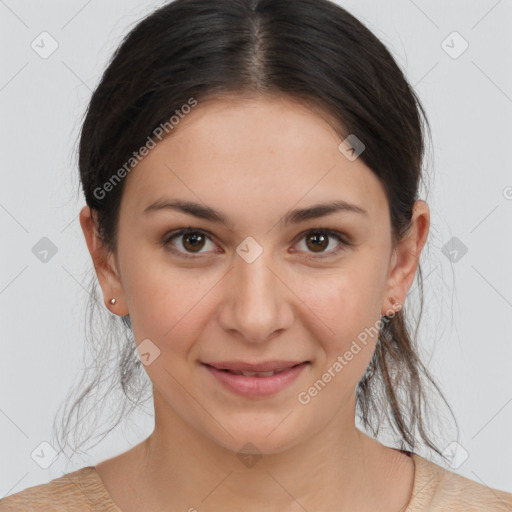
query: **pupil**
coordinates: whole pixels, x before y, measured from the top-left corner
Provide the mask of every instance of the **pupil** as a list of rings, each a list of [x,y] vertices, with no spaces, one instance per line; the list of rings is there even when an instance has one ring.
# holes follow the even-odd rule
[[[316,252],[320,252],[323,248],[324,250],[326,246],[327,237],[323,234],[319,233],[321,234],[314,234],[310,235],[309,240],[317,240],[317,241],[313,241],[313,245],[312,249]],[[319,243],[318,240],[318,239],[322,240]]]
[[[191,242],[189,241],[192,240],[190,248],[194,249],[199,247],[200,250],[201,246],[201,242],[205,242],[202,240],[202,235],[198,234],[186,234],[184,238],[184,246],[188,249],[187,245]]]

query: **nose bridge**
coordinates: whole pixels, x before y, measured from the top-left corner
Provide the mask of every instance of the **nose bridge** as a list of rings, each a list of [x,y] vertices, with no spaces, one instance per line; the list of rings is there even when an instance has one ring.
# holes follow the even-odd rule
[[[224,328],[228,330],[237,330],[246,339],[252,341],[264,341],[276,331],[286,328],[292,317],[290,306],[287,302],[285,288],[272,269],[272,256],[270,251],[262,251],[255,259],[244,257],[244,254],[249,254],[254,248],[249,247],[249,251],[236,256],[230,278],[223,308],[222,323]],[[238,251],[248,248],[242,242]]]

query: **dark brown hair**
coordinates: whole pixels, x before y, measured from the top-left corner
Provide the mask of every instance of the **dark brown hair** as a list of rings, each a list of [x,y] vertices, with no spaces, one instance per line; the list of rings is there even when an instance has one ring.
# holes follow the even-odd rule
[[[341,140],[353,133],[366,145],[360,157],[381,181],[387,195],[394,243],[398,243],[410,227],[413,204],[418,196],[425,150],[424,137],[429,125],[422,105],[389,51],[370,30],[343,8],[326,0],[176,0],[163,6],[138,23],[128,34],[115,52],[91,98],[81,130],[79,148],[79,171],[86,202],[96,213],[99,233],[105,246],[116,256],[117,227],[124,180],[120,180],[105,194],[97,193],[163,123],[192,98],[198,102],[232,93],[240,95],[288,95],[328,115]],[[363,425],[377,435],[382,424],[387,420],[403,449],[417,451],[420,441],[442,456],[426,425],[427,413],[426,386],[432,386],[448,404],[419,357],[411,335],[405,319],[406,307],[383,324],[374,355],[357,389],[358,415]],[[151,399],[151,384],[136,354],[129,316],[121,318],[109,314],[107,326],[95,322],[95,309],[105,310],[97,295],[96,280],[93,273],[89,325],[95,333],[91,336],[95,351],[94,376],[75,401],[62,422],[62,440],[66,443],[72,421],[76,418],[73,430],[75,436],[85,419],[106,409],[107,400],[112,399],[117,418],[109,423],[117,424],[130,404],[132,409]],[[103,395],[95,399],[89,411],[82,411],[86,399],[99,390],[104,380],[110,385]],[[418,326],[423,308],[423,283],[420,265],[418,269],[418,285],[421,299]],[[119,354],[109,372],[109,358],[113,343],[118,343]],[[129,401],[115,399],[114,391],[120,388]],[[85,372],[77,389],[81,389],[86,378]]]

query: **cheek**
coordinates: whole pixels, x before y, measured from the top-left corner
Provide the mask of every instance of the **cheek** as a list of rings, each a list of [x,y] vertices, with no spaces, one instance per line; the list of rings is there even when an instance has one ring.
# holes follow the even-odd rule
[[[368,267],[359,269],[350,267],[320,276],[317,274],[309,280],[307,276],[302,278],[297,295],[301,298],[309,313],[312,321],[316,321],[317,329],[321,329],[328,334],[327,338],[343,341],[358,334],[362,330],[375,323],[376,319],[380,318],[381,302],[381,276],[375,268]]]
[[[378,325],[375,329],[375,315],[366,299],[372,295],[357,281],[355,276],[338,276],[323,282],[316,281],[315,285],[304,289],[308,298],[303,307],[303,318],[307,315],[311,322],[309,327],[311,336],[315,339],[321,350],[316,350],[316,365],[307,386],[303,388],[297,398],[300,404],[313,404],[306,407],[314,407],[317,413],[321,411],[338,411],[353,400],[356,388],[367,368],[373,355],[378,335]]]
[[[124,278],[126,282],[125,288],[134,334],[137,344],[148,338],[156,344],[162,353],[186,351],[192,340],[198,337],[203,327],[202,322],[207,319],[207,314],[204,310],[207,300],[208,291],[216,283],[211,283],[189,269],[177,269],[155,260],[150,263],[134,255],[127,263]]]
[[[353,389],[364,373],[372,357],[378,337],[380,325],[382,270],[377,264],[364,264],[362,257],[357,265],[349,265],[345,268],[320,276],[316,274],[314,278],[303,277],[298,295],[303,301],[301,317],[312,335],[322,347],[322,357],[319,361],[322,380],[333,382],[330,388],[346,387]]]

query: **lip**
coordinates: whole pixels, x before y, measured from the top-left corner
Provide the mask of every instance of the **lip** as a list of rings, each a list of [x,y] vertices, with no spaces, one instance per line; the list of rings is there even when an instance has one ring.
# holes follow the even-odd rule
[[[257,363],[251,363],[240,361],[231,361],[209,362],[202,362],[219,370],[224,369],[240,371],[252,371],[259,372],[272,371],[280,369],[284,369],[292,367],[308,361],[300,360],[296,361],[282,360],[274,360]]]
[[[274,375],[265,377],[237,375],[228,373],[206,363],[201,363],[204,368],[219,382],[230,391],[247,398],[264,398],[275,394],[289,386],[302,373],[304,369],[310,361],[298,363],[292,367],[288,367],[283,371]],[[242,369],[238,371],[271,371],[272,369],[283,368],[283,366],[277,366],[268,370],[246,370]],[[253,368],[258,365],[252,365]],[[232,369],[238,370],[237,367]]]

